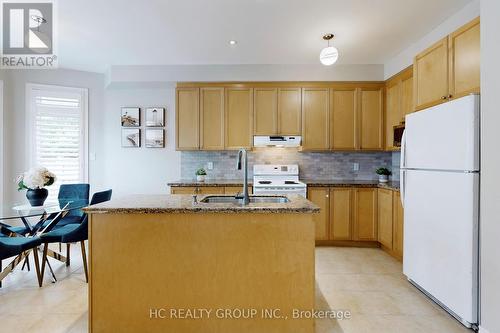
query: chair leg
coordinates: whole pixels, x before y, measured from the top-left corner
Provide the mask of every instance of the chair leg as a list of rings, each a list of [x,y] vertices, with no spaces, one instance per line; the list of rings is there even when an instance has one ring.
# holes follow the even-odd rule
[[[33,252],[35,268],[37,276],[39,287],[42,287],[43,281],[43,276],[41,275],[39,262],[38,253],[38,248],[35,247],[32,252]]]
[[[81,241],[80,243],[81,245],[82,257],[83,261],[83,265],[85,274],[86,281],[88,284],[88,273],[87,260],[85,246],[85,241]]]
[[[29,272],[30,270],[30,268],[29,255],[26,255],[25,259],[21,268],[21,270],[24,270],[25,265],[26,266]]]
[[[66,266],[70,266],[70,243],[66,243]]]
[[[43,253],[42,257],[41,270],[41,277],[43,281],[45,270],[45,266],[48,259],[47,260],[48,243],[44,243]]]

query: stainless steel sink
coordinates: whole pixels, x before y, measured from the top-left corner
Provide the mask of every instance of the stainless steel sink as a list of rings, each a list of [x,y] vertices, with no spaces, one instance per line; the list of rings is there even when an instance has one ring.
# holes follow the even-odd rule
[[[227,203],[232,204],[236,204],[240,205],[243,204],[243,198],[231,196],[208,196],[199,201],[202,203],[207,203],[222,204]],[[249,203],[288,203],[289,199],[284,196],[249,196]]]

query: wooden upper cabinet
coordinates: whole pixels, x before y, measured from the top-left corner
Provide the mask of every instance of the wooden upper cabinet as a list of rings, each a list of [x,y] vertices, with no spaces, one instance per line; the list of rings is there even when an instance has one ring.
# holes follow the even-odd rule
[[[377,232],[377,189],[371,188],[355,188],[354,191],[353,207],[354,213],[354,230],[353,239],[361,241],[378,241]]]
[[[393,250],[393,191],[386,189],[378,189],[378,241],[389,250]]]
[[[359,93],[359,129],[360,143],[359,148],[362,150],[383,150],[383,88],[372,89],[362,88]]]
[[[401,83],[397,81],[389,83],[386,87],[386,116],[385,120],[386,128],[386,136],[385,140],[386,144],[386,148],[390,150],[394,149],[394,131],[393,129],[395,125],[399,124],[400,119],[401,95]]]
[[[357,132],[357,89],[352,89],[346,90],[330,89],[330,148],[333,150],[354,150],[358,147]]]
[[[446,37],[433,45],[429,48],[416,56],[414,60],[413,74],[414,94],[415,106],[418,110],[422,109],[445,102],[449,94],[448,81],[448,38]]]
[[[225,148],[229,149],[252,148],[253,138],[253,88],[226,88],[225,93]]]
[[[329,92],[328,88],[303,88],[302,97],[302,146],[304,150],[329,150]]]
[[[255,126],[254,135],[273,135],[278,134],[278,90],[275,88],[254,88],[254,118]]]
[[[301,88],[278,88],[278,133],[281,135],[301,135],[301,107],[302,109],[301,100]]]
[[[329,218],[329,187],[309,187],[307,190],[308,194],[307,195],[308,200],[312,201],[312,202],[320,207],[320,212],[313,215],[313,219],[315,226],[316,240],[328,240],[329,230],[328,232]]]
[[[199,88],[178,88],[176,91],[176,150],[199,150],[199,145],[200,120],[199,111]]]
[[[409,70],[407,74],[404,74],[401,80],[400,87],[401,85],[400,92],[400,101],[401,109],[399,122],[404,121],[406,115],[414,112],[413,85],[413,70]]]
[[[200,121],[201,125],[200,138],[200,148],[203,150],[224,150],[224,88],[200,88]]]
[[[394,127],[402,124],[405,120],[405,116],[413,111],[413,68],[410,66],[386,81],[385,92],[385,146],[387,150],[399,150],[400,148],[394,146]]]
[[[396,256],[402,259],[403,255],[403,246],[404,222],[403,220],[404,216],[403,211],[403,207],[401,202],[400,193],[399,191],[393,193],[393,250]]]
[[[449,37],[449,59],[450,69],[449,73],[450,91],[451,98],[456,98],[464,96],[471,93],[479,93],[480,87],[480,19],[477,18],[453,33]]]
[[[350,188],[330,188],[330,225],[329,232],[331,240],[352,240],[352,192]]]

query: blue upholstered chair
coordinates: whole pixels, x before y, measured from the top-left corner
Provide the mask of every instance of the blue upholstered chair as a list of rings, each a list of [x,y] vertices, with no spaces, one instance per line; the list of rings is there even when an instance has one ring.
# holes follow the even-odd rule
[[[41,235],[40,237],[44,245],[45,243],[42,261],[42,277],[45,269],[45,265],[47,258],[47,248],[49,243],[67,243],[65,244],[80,242],[83,262],[86,279],[88,283],[88,272],[85,248],[85,242],[88,238],[88,218],[85,213],[81,224],[68,224],[47,233]],[[106,191],[98,192],[93,195],[90,205],[94,205],[100,203],[105,202],[110,200],[112,195],[112,190],[108,190]]]
[[[25,257],[29,254],[30,250],[33,254],[39,287],[42,287],[42,280],[36,247],[43,243],[39,237],[32,237],[28,238],[24,237],[0,237],[0,288],[1,286],[1,282],[18,264],[22,262]],[[2,260],[9,258],[15,256],[15,258],[2,272]]]
[[[9,231],[20,235],[24,235],[28,234],[29,231],[27,227],[23,226],[19,226],[15,227],[8,226],[10,227],[4,227]],[[6,237],[6,235],[2,233],[0,233],[0,237]]]
[[[58,198],[59,205],[63,207],[69,202],[79,202],[82,206],[86,206],[89,202],[89,198],[90,186],[89,184],[82,183],[80,184],[62,184],[59,189]],[[54,228],[57,229],[66,225],[71,224],[79,224],[82,222],[84,214],[82,210],[72,210],[65,215],[57,224]],[[69,244],[66,249],[67,261],[67,265],[69,265],[70,248]],[[43,227],[49,225],[53,216],[52,216],[44,223]],[[59,245],[59,251],[61,251],[61,245]]]
[[[60,186],[58,196],[58,200],[61,207],[65,205],[69,202],[73,202],[77,201],[82,203],[84,205],[88,205],[89,201],[90,184],[64,184]],[[69,212],[58,222],[56,228],[59,228],[65,225],[74,223],[81,224],[84,214],[82,210],[75,210]]]

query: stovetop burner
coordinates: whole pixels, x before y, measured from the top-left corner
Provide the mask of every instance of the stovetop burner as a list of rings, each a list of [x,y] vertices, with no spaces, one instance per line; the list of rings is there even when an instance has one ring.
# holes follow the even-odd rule
[[[269,181],[259,181],[259,184],[270,184],[273,182]]]
[[[290,185],[295,185],[299,183],[295,181],[294,181],[285,181],[285,184]]]

